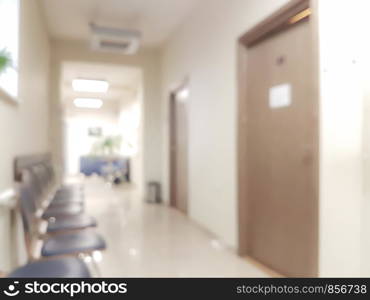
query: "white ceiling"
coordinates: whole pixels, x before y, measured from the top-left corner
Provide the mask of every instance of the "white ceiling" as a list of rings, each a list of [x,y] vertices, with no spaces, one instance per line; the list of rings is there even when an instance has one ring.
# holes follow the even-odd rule
[[[84,97],[101,98],[104,102],[103,108],[117,108],[118,103],[129,101],[136,101],[141,88],[141,73],[140,69],[127,67],[102,64],[92,64],[71,62],[67,62],[63,64],[61,85],[63,105],[69,110],[75,110],[73,103],[74,98]],[[109,82],[109,88],[107,93],[89,93],[75,92],[72,88],[72,81],[77,78],[86,79],[105,80]]]
[[[44,7],[49,30],[52,37],[61,39],[88,40],[89,36],[89,30],[88,23],[93,22],[99,25],[104,25],[113,26],[121,28],[140,30],[143,38],[142,41],[144,46],[157,46],[164,42],[175,29],[179,25],[183,22],[191,11],[200,0],[41,0]]]

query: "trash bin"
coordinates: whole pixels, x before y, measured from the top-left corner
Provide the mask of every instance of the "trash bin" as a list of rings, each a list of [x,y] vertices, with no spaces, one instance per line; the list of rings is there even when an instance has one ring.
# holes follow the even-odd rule
[[[157,182],[148,182],[147,187],[147,202],[152,203],[160,203],[161,201],[161,188],[159,183]]]

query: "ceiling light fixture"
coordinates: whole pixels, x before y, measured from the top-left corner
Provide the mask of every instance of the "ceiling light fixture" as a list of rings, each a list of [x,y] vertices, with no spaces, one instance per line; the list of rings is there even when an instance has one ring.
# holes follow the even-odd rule
[[[107,81],[101,80],[80,79],[76,79],[72,81],[72,86],[74,91],[79,92],[104,93],[108,92],[109,84]]]
[[[85,108],[98,109],[102,107],[103,103],[104,102],[100,99],[92,98],[76,98],[74,101],[74,105],[78,108]]]

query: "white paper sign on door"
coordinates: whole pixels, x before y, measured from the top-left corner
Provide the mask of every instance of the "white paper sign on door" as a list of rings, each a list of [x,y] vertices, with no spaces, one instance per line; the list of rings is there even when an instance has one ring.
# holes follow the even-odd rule
[[[292,99],[291,95],[292,89],[291,84],[282,84],[270,88],[269,93],[269,104],[270,108],[274,109],[284,107],[290,106],[291,104]]]

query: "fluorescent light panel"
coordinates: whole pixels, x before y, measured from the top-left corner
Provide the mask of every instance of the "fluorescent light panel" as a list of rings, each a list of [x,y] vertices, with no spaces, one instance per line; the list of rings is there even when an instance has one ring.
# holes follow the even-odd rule
[[[102,107],[103,103],[104,102],[100,99],[94,98],[76,98],[74,101],[74,105],[79,108],[85,108],[98,109]]]
[[[107,93],[109,87],[109,83],[107,81],[101,80],[78,79],[73,80],[72,83],[73,91],[80,92],[102,93]]]

